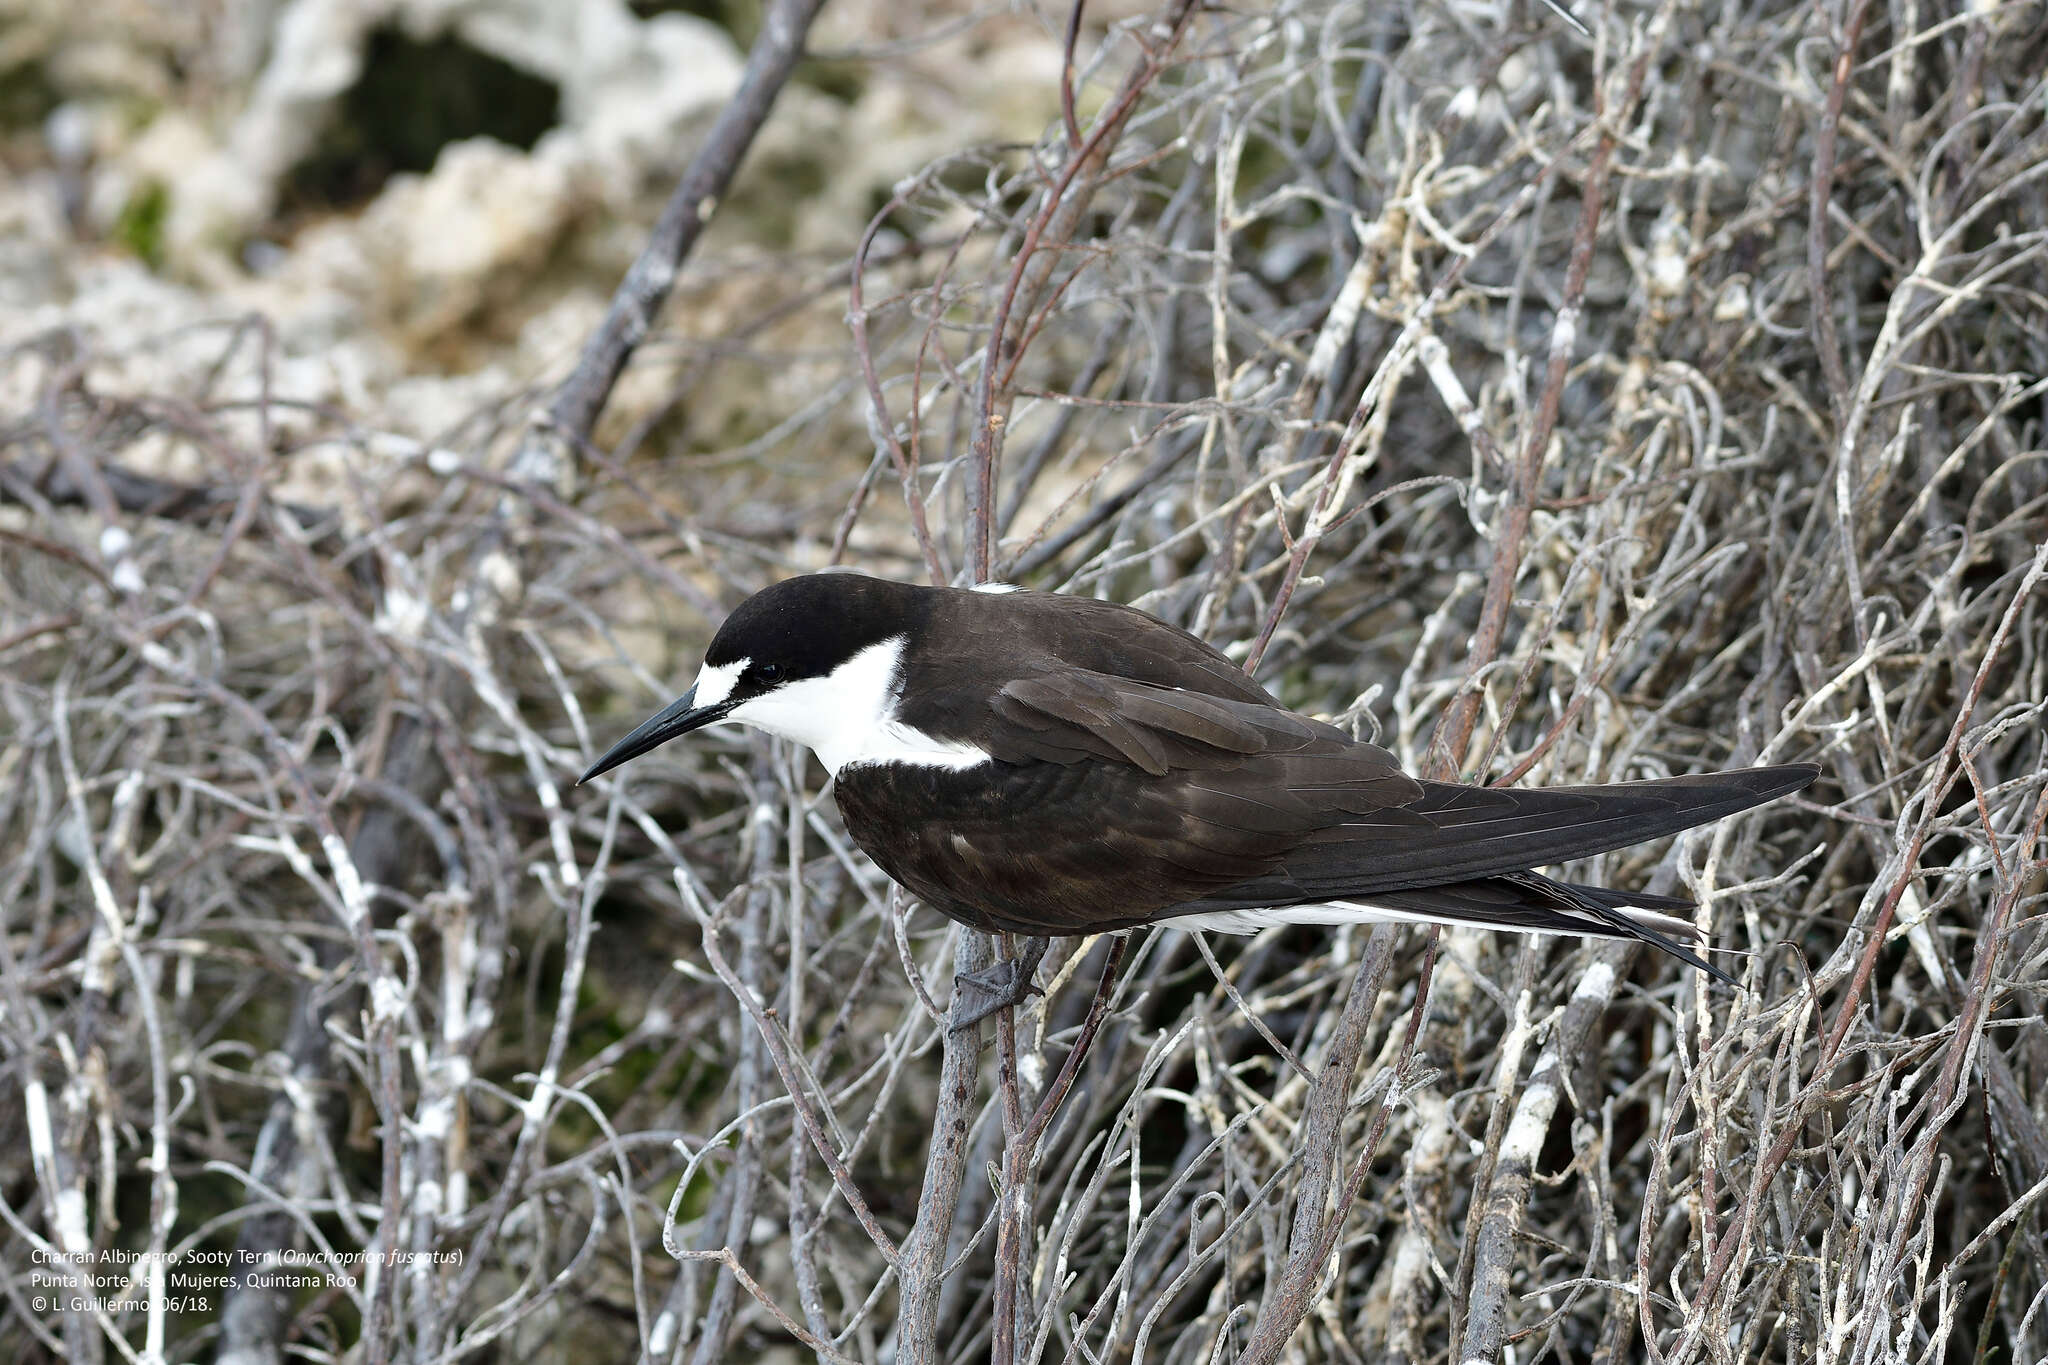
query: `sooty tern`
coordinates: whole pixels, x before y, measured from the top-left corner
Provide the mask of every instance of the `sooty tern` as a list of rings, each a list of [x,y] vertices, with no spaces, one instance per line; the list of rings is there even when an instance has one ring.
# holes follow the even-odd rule
[[[1680,944],[1697,936],[1687,900],[1557,882],[1530,869],[1623,847],[1721,818],[1808,786],[1820,771],[1813,764],[1769,767],[1600,786],[1504,789],[1421,781],[1401,771],[1392,753],[1286,709],[1229,659],[1192,635],[1133,608],[1089,599],[1012,589],[935,589],[837,571],[785,580],[746,599],[715,634],[693,688],[611,747],[580,780],[584,782],[695,728],[739,720],[810,747],[836,778],[835,795],[850,835],[892,878],[943,914],[975,928],[1041,936],[1082,935],[1159,924],[1247,933],[1270,925],[1413,921],[1644,940],[1725,981],[1730,979]],[[1028,987],[1028,969],[976,983],[997,996],[976,1018]]]

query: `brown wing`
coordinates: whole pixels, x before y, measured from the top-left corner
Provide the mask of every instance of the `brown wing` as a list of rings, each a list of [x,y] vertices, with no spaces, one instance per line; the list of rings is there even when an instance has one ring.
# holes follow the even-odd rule
[[[1295,755],[1330,769],[1329,780],[1370,785],[1377,804],[1401,804],[1420,797],[1421,787],[1400,772],[1391,753],[1354,742],[1340,731],[1265,702],[1230,699],[1070,667],[1055,674],[1015,680],[1000,690],[989,705],[991,723],[975,738],[1001,762],[1073,762],[1091,758],[1127,763],[1157,778],[1180,769],[1233,768],[1257,756]]]
[[[1018,644],[1065,668],[1084,670],[1114,678],[1278,708],[1278,703],[1231,659],[1201,639],[1140,610],[1122,604],[1050,594],[1024,592],[998,597],[1002,613],[994,618],[980,614],[981,597],[975,616],[1005,632],[1002,642],[1006,656],[1016,658]]]
[[[891,876],[945,912],[970,922],[1037,933],[1079,933],[1143,923],[1178,905],[1269,874],[1312,833],[1362,817],[1399,822],[1401,808],[1423,794],[1387,752],[1267,702],[1223,698],[1072,668],[1011,683],[990,704],[987,722],[972,735],[998,762],[959,773],[890,764],[841,770],[836,793],[851,833]]]
[[[1505,790],[1420,783],[1400,771],[1392,754],[1284,709],[1222,655],[1188,634],[1128,607],[1068,598],[1053,612],[1034,593],[972,600],[965,594],[942,596],[939,610],[962,609],[943,637],[965,642],[952,657],[926,653],[903,695],[920,699],[902,718],[927,733],[980,745],[998,762],[959,773],[892,765],[841,770],[836,791],[851,833],[889,874],[939,909],[969,923],[1043,934],[1098,932],[1193,912],[1279,906],[1464,883],[1612,849],[1727,815],[1811,782],[1812,767],[1754,770],[1600,788]],[[990,699],[981,683],[987,656],[1002,657],[1021,673]]]
[[[1059,679],[1013,684],[993,704],[998,723],[979,736],[999,762],[961,771],[883,765],[842,769],[836,790],[851,833],[890,875],[945,913],[972,924],[1038,934],[1075,934],[1130,927],[1183,914],[1367,897],[1455,921],[1475,918],[1456,896],[1425,896],[1424,889],[1508,874],[1649,839],[1739,811],[1810,783],[1816,771],[1807,766],[1694,776],[1606,787],[1509,790],[1420,783],[1399,771],[1391,754],[1316,722],[1266,705],[1189,694],[1123,679],[1071,672]]]

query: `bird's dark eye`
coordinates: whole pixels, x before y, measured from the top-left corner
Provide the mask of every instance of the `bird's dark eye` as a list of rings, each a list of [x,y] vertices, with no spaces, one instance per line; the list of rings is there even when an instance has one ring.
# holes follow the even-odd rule
[[[774,683],[782,677],[783,669],[781,665],[772,662],[759,665],[753,670],[760,683]]]

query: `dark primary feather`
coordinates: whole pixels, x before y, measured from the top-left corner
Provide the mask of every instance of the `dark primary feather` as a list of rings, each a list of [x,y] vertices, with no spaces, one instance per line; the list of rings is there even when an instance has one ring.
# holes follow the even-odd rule
[[[1422,916],[1493,925],[1502,928],[1597,934],[1605,918],[1629,908],[1676,916],[1693,910],[1693,903],[1683,898],[1626,892],[1580,884],[1558,882],[1533,872],[1462,881],[1445,885],[1380,893],[1373,903]],[[1696,928],[1672,926],[1671,937],[1689,940],[1697,936]]]
[[[1499,876],[1375,894],[1369,904],[1373,909],[1429,921],[1520,931],[1637,939],[1649,943],[1720,980],[1735,985],[1734,979],[1681,945],[1698,940],[1698,928],[1674,916],[1695,909],[1687,900],[1556,881],[1530,871]]]
[[[1625,908],[1683,910],[1690,903],[1558,883],[1528,869],[1620,848],[1720,818],[1808,785],[1819,770],[1806,764],[1594,787],[1496,789],[1417,781],[1400,770],[1393,754],[1284,708],[1217,650],[1139,611],[1106,603],[1029,593],[993,596],[932,589],[929,641],[952,640],[950,650],[927,646],[905,663],[903,720],[933,736],[980,745],[1001,765],[1000,781],[981,769],[956,772],[900,765],[852,766],[839,773],[836,793],[850,831],[890,875],[941,911],[970,924],[1033,934],[1099,933],[1192,914],[1355,900],[1443,921],[1645,938],[1705,968],[1689,951],[1623,913]],[[1013,677],[991,696],[985,682],[987,660],[1000,657]]]
[[[1270,870],[1200,904],[1200,910],[1298,903],[1490,876],[1612,851],[1724,817],[1807,786],[1819,772],[1813,765],[1790,765],[1608,785],[1522,789],[1422,783],[1423,796],[1415,803],[1329,824],[1308,835]]]

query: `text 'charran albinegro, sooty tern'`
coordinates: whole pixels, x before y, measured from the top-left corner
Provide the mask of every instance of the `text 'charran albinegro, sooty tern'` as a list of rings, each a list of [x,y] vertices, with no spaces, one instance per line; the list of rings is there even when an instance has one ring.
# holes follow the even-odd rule
[[[708,723],[740,721],[810,747],[831,772],[848,833],[892,878],[946,916],[976,928],[1040,936],[1085,935],[1155,924],[1246,933],[1272,925],[1412,921],[1643,940],[1727,980],[1680,943],[1697,937],[1686,900],[1558,882],[1530,869],[1624,847],[1724,817],[1808,786],[1820,771],[1807,763],[1598,786],[1504,789],[1421,781],[1402,772],[1391,753],[1285,708],[1224,655],[1193,636],[1134,608],[1089,599],[1004,588],[931,588],[836,571],[789,579],[752,595],[717,630],[694,686],[603,754],[581,782]]]

